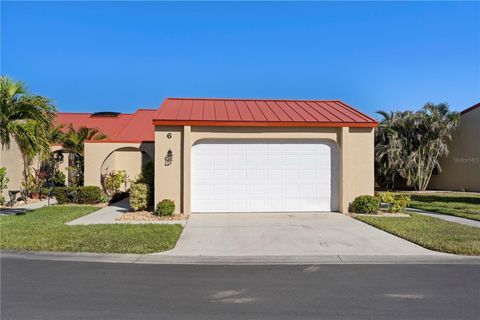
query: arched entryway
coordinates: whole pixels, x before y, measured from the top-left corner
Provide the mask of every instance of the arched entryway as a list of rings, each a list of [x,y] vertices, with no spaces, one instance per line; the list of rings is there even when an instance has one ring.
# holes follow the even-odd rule
[[[109,154],[102,163],[100,171],[100,175],[103,175],[109,172],[123,170],[127,173],[128,179],[133,180],[137,178],[141,171],[142,167],[153,159],[148,153],[138,148],[134,147],[122,147],[116,149]]]

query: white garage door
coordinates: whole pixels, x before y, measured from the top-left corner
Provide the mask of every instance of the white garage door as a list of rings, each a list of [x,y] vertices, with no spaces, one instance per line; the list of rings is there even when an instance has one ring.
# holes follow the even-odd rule
[[[195,144],[192,148],[191,195],[192,212],[275,212],[334,211],[338,210],[337,185],[337,164],[335,150],[327,143],[321,141],[301,140],[286,141],[282,140],[240,140],[216,141],[212,140]]]

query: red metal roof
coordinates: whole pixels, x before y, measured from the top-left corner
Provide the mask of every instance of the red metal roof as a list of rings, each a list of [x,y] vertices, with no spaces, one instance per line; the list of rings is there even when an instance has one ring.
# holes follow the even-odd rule
[[[115,117],[102,116],[96,117],[89,113],[57,113],[55,121],[58,124],[63,124],[68,127],[70,125],[77,130],[81,126],[98,129],[102,133],[107,135],[107,139],[95,142],[154,142],[154,128],[152,125],[152,120],[157,111],[154,109],[139,109],[133,114],[120,114]]]
[[[162,104],[159,110],[154,117],[153,121],[154,125],[186,125],[209,126],[298,126],[351,127],[373,127],[377,126],[377,121],[339,100],[289,100],[257,99],[231,99],[167,98]]]

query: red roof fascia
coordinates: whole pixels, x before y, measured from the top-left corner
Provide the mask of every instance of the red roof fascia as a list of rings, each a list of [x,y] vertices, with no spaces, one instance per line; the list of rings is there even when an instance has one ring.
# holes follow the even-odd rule
[[[346,122],[298,122],[285,122],[277,121],[279,122],[259,121],[204,121],[172,120],[160,120],[154,119],[152,124],[160,126],[185,126],[183,125],[192,126],[228,126],[251,127],[376,127],[377,123],[368,123]]]
[[[474,105],[462,111],[461,110],[461,115],[462,115],[471,111],[476,110],[474,109],[480,108],[480,103],[478,103]]]
[[[152,143],[155,141],[153,140],[141,141],[137,140],[121,139],[106,139],[102,140],[86,140],[83,142],[88,143]]]

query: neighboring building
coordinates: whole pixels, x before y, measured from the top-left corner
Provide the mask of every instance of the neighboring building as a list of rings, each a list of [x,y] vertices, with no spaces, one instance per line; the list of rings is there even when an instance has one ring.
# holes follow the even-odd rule
[[[193,99],[171,98],[165,100],[159,110],[141,109],[133,114],[99,113],[59,113],[56,122],[77,127],[83,126],[96,128],[109,137],[105,140],[85,142],[85,185],[100,185],[101,174],[114,170],[126,170],[130,178],[136,178],[143,164],[155,158],[155,204],[165,198],[175,200],[177,213],[208,212],[263,212],[336,211],[347,212],[349,205],[357,195],[374,194],[374,131],[377,121],[338,100],[262,100],[240,99]],[[52,150],[58,150],[62,146],[52,146]]]
[[[130,179],[135,179],[141,171],[142,166],[154,158],[154,131],[152,123],[153,115],[157,113],[157,109],[139,109],[133,114],[124,114],[108,112],[90,113],[57,113],[55,121],[56,124],[64,124],[67,129],[69,125],[77,129],[83,126],[97,129],[102,133],[107,135],[107,139],[96,141],[86,141],[84,146],[85,156],[84,181],[85,185],[101,186],[101,175],[114,170],[125,170]],[[4,197],[8,200],[8,190],[20,190],[23,179],[23,163],[18,146],[12,138],[10,149],[3,148],[0,152],[0,166],[7,167],[7,176],[10,180],[7,189],[3,191]],[[59,169],[67,176],[68,154],[63,151],[62,145],[51,144],[51,152],[63,152],[63,160],[59,165]],[[39,168],[38,161],[34,161],[32,168]]]
[[[473,191],[480,192],[480,103],[479,103],[461,112],[459,124],[457,129],[453,135],[451,143],[449,143],[449,153],[447,157],[440,160],[442,171],[432,177],[429,186],[430,189],[444,190],[452,190]]]
[[[84,147],[84,184],[88,185],[101,186],[101,175],[116,170],[125,170],[129,178],[133,180],[137,177],[141,170],[142,166],[154,159],[154,129],[152,124],[152,120],[157,111],[156,109],[139,109],[133,114],[125,114],[106,112],[92,113],[58,113],[56,122],[72,126],[76,129],[82,126],[98,129],[102,133],[107,135],[107,139],[86,141]]]

